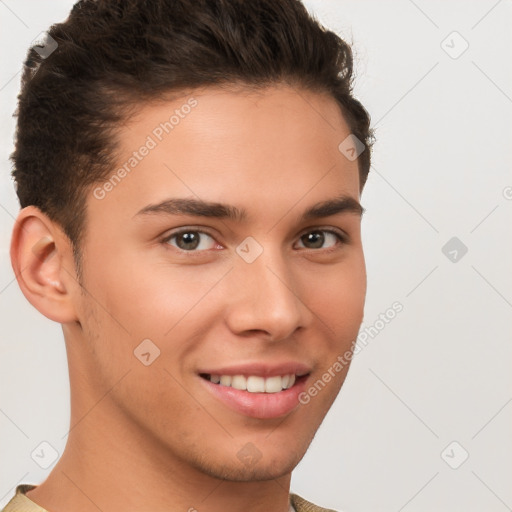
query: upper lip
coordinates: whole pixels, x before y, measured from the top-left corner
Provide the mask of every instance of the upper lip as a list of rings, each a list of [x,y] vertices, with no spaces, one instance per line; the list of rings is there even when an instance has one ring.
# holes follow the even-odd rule
[[[256,362],[212,368],[202,369],[198,372],[199,374],[220,375],[236,375],[255,376],[266,377],[281,376],[293,374],[297,376],[301,376],[309,374],[311,370],[310,366],[297,362],[290,361],[279,364],[260,363]]]

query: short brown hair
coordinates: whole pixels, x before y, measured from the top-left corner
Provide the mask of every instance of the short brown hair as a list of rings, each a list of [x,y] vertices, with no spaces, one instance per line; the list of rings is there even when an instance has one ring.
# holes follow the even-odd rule
[[[13,173],[21,206],[34,205],[59,224],[72,242],[79,270],[80,240],[84,230],[86,195],[91,185],[104,180],[113,169],[116,144],[116,129],[136,106],[176,91],[211,85],[239,84],[258,88],[281,82],[292,84],[307,90],[330,94],[338,103],[352,133],[367,146],[359,158],[360,188],[364,186],[369,170],[372,137],[368,112],[352,94],[353,57],[350,46],[334,33],[322,27],[297,0],[83,0],[75,4],[67,20],[49,28],[48,56],[40,47],[31,47],[26,58],[18,106],[15,149],[11,157],[14,164]]]

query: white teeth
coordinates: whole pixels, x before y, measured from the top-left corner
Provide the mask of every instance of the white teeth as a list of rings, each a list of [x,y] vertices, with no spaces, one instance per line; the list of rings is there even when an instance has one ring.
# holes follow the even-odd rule
[[[265,392],[265,380],[263,377],[255,376],[251,376],[247,378],[247,391],[252,392]]]
[[[296,378],[294,374],[290,374],[281,376],[276,376],[264,378],[260,376],[249,376],[237,375],[233,376],[229,375],[223,375],[213,374],[209,376],[209,380],[213,383],[218,384],[240,390],[256,393],[276,393],[286,389],[288,389],[294,385]]]
[[[244,376],[240,375],[233,376],[231,386],[232,387],[241,390],[246,390],[247,388],[247,380]]]
[[[276,377],[270,377],[265,380],[265,392],[270,393],[275,393],[281,391],[283,388],[282,377],[278,376],[274,376]]]
[[[232,377],[229,375],[222,375],[220,378],[220,384],[224,386],[231,386],[232,381]]]

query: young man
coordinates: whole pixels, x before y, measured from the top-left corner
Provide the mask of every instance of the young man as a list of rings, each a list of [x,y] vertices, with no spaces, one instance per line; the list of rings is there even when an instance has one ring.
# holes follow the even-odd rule
[[[289,492],[291,473],[302,457],[344,382],[363,315],[366,279],[360,232],[362,208],[359,200],[369,170],[371,137],[368,114],[351,93],[352,61],[350,49],[339,37],[319,26],[297,0],[173,0],[91,0],[78,2],[65,22],[51,27],[46,43],[29,51],[20,95],[13,171],[22,208],[13,231],[11,257],[18,282],[27,299],[44,315],[62,325],[68,357],[71,392],[71,420],[66,449],[46,480],[38,486],[22,484],[4,511],[227,511],[274,512],[324,510]]]

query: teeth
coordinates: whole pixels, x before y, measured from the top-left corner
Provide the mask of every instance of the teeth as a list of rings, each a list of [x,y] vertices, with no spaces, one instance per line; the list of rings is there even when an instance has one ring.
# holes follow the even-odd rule
[[[229,375],[221,375],[213,374],[208,376],[209,380],[213,383],[235,388],[236,389],[256,393],[276,393],[286,389],[288,389],[294,385],[296,378],[294,374],[290,374],[282,376],[276,376],[265,378],[258,376],[249,376],[237,375],[233,376]]]
[[[241,390],[246,390],[247,388],[247,380],[244,376],[240,375],[233,376],[231,386],[232,387]]]
[[[232,377],[228,375],[224,375],[220,377],[220,384],[224,386],[231,386],[232,381]]]
[[[247,388],[246,386],[247,391],[255,393],[256,392],[265,392],[265,379],[262,377],[255,376],[251,376],[247,378]]]
[[[268,393],[275,393],[281,391],[283,388],[282,377],[278,376],[274,376],[276,377],[271,377],[266,379],[265,382],[265,392]]]

